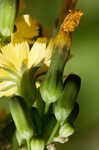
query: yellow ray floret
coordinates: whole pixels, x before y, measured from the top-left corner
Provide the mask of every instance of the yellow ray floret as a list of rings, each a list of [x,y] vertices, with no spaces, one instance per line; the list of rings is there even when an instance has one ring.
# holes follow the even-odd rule
[[[11,40],[14,44],[15,43],[26,41],[31,44],[33,44],[33,38],[38,36],[39,34],[39,25],[37,21],[32,19],[30,16],[31,15],[24,15],[17,17],[17,18],[15,22],[16,30],[16,31],[14,34],[13,32],[11,36]]]
[[[41,67],[40,72],[42,72],[44,71],[42,66],[45,65],[49,65],[51,55],[52,51],[52,49],[50,53],[49,47],[51,47],[51,43],[47,45],[47,39],[45,38],[39,38],[38,40],[37,38],[30,51],[29,44],[26,42],[25,42],[17,44],[13,44],[11,43],[7,45],[2,48],[1,47],[0,60],[0,96],[9,96],[16,93],[17,91],[17,78],[21,76],[22,76],[22,66],[25,65],[25,70],[27,70],[39,64],[41,64]]]
[[[11,96],[16,93],[17,89],[17,86],[13,85],[10,84],[12,83],[5,81],[7,82],[1,82],[0,85],[0,97],[5,96]]]
[[[7,45],[2,48],[1,49],[2,54],[1,52],[0,56],[0,64],[7,68],[14,69],[15,72],[16,70],[19,71],[23,62],[28,59],[29,47],[29,46],[26,42],[24,43],[14,45],[10,43],[10,44]]]
[[[6,68],[13,69],[15,71],[20,71],[21,68],[23,63],[25,64],[27,68],[29,68],[38,64],[45,59],[45,58],[47,54],[46,48],[47,40],[42,38],[41,38],[37,40],[33,45],[30,51],[29,46],[27,42],[25,42],[17,44],[13,44],[11,43],[7,45],[2,48],[1,48],[0,59],[0,64]]]

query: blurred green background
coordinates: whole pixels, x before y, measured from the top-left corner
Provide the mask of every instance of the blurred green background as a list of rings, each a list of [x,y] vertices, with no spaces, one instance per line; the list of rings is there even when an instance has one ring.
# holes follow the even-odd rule
[[[74,72],[80,75],[82,79],[82,85],[80,93],[78,99],[80,106],[80,113],[76,122],[75,127],[76,125],[76,130],[75,134],[71,137],[69,142],[63,145],[57,145],[57,149],[59,150],[61,149],[66,150],[64,149],[73,150],[99,150],[99,91],[99,79],[98,81],[99,73],[99,68],[98,70],[99,62],[99,10],[99,0],[78,0],[77,9],[79,9],[83,10],[84,14],[84,15],[81,20],[79,27],[77,29],[73,34],[73,38],[72,47],[71,49],[73,57],[66,67],[64,72]],[[26,12],[24,13],[31,13],[33,17],[39,19],[40,22],[47,25],[53,25],[58,14],[61,8],[61,3],[62,5],[63,0],[26,0],[27,6],[28,4],[28,9],[24,11]],[[4,99],[2,103],[1,105],[5,105]]]

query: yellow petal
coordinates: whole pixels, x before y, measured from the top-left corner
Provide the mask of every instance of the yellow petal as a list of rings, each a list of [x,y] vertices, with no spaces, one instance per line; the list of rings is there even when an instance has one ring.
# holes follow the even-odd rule
[[[7,72],[1,68],[0,69],[0,78],[11,78],[11,74]]]
[[[44,38],[39,38],[34,44],[30,52],[29,57],[29,68],[33,66],[33,65],[37,65],[38,64],[45,59],[46,53],[46,44],[47,40]]]
[[[27,42],[22,42],[24,43],[18,44],[15,45],[15,49],[18,53],[17,54],[17,59],[19,62],[19,66],[22,67],[23,61],[27,68],[28,64],[29,50],[29,46]]]
[[[51,58],[53,50],[54,42],[52,38],[49,42],[49,43],[46,49],[46,55],[44,63],[45,64],[48,66],[50,65]]]
[[[0,97],[5,96],[11,96],[15,94],[16,94],[17,90],[17,87],[14,87],[6,91],[0,91]],[[0,82],[0,84],[1,84],[1,83]]]
[[[11,63],[6,57],[1,54],[0,55],[0,65],[6,68],[9,68],[15,70],[17,69],[15,67],[14,64]]]
[[[16,44],[24,42],[27,42],[29,44],[33,44],[34,42],[34,40],[32,39],[23,37],[20,33],[21,32],[14,32],[16,33],[12,33],[11,36],[11,43]]]
[[[16,44],[20,43],[25,42],[25,41],[21,34],[19,33],[21,32],[14,32],[16,33],[12,33],[11,36],[11,43]]]
[[[31,15],[22,15],[24,16],[20,16],[16,19],[15,23],[17,30],[17,32],[20,32],[21,36],[25,38],[32,38],[38,36],[39,32],[39,25],[37,21],[32,19],[30,16]]]
[[[16,45],[11,44],[11,43],[5,46],[1,49],[3,57],[13,64],[17,70],[20,70],[21,67],[23,62],[25,61],[27,66],[28,59],[29,49],[29,45],[25,42],[24,42],[20,44],[14,44]]]

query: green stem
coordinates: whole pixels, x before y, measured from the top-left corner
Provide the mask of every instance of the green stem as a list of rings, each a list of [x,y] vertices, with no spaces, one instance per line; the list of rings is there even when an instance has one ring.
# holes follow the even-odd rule
[[[45,104],[45,112],[43,113],[47,114],[49,110],[50,104]]]
[[[60,122],[58,120],[49,138],[47,142],[47,144],[50,144],[52,142],[53,138],[57,132],[58,129],[60,125]]]
[[[27,140],[27,149],[30,150],[31,150],[31,147],[30,140]]]
[[[9,106],[11,114],[15,124],[16,128],[20,134],[22,138],[22,140],[26,140],[26,141],[30,140],[34,133],[33,125],[29,110],[26,105],[24,101],[21,97],[15,96],[10,100],[9,101]]]

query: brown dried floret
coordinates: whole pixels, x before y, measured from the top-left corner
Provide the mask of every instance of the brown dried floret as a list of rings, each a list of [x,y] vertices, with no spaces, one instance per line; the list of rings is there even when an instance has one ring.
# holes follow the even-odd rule
[[[56,45],[60,45],[60,47],[63,47],[63,45],[67,45],[66,46],[68,50],[71,46],[72,40],[72,34],[69,32],[64,32],[61,30],[60,30],[55,39],[55,43]]]
[[[61,30],[65,32],[73,32],[79,24],[81,16],[83,15],[83,12],[80,10],[74,10],[70,11],[70,12],[64,20],[63,24],[61,26]]]

